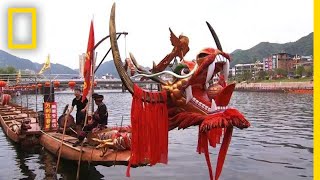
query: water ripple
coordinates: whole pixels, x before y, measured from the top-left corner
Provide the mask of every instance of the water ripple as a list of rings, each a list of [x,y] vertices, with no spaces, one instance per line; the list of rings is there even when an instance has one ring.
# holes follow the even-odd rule
[[[313,153],[313,97],[309,95],[286,94],[280,93],[253,93],[234,92],[230,105],[237,108],[251,122],[251,127],[244,130],[235,129],[229,149],[221,179],[246,179],[250,180],[259,179],[281,179],[285,180],[298,179],[312,179]],[[208,179],[207,169],[204,156],[196,153],[198,134],[198,127],[192,127],[185,130],[172,130],[169,134],[169,164],[150,167],[142,167],[131,169],[133,179]],[[30,152],[20,148],[7,139],[1,130],[0,135],[0,162],[5,162],[0,164],[0,174],[7,179],[54,179],[56,158],[41,148]],[[116,92],[101,93],[105,96],[105,102],[108,106],[109,116],[109,124],[114,125],[120,125],[123,117],[123,125],[130,125],[131,94]],[[81,169],[81,177],[93,179],[124,179],[126,167],[120,166],[113,167],[91,166]],[[62,179],[75,179],[77,167],[74,163],[62,161],[58,176]],[[60,115],[65,105],[71,102],[73,95],[69,93],[56,94]],[[215,166],[218,152],[220,145],[216,149],[210,148],[210,154],[213,166]],[[26,96],[21,96],[13,100],[26,106]],[[35,97],[29,95],[30,108],[36,108]],[[41,104],[42,99],[38,97],[38,104]]]

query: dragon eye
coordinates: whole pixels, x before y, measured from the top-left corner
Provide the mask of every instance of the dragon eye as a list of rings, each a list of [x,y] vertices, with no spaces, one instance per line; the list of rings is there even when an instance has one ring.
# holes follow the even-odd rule
[[[204,53],[200,53],[197,57],[197,59],[203,58],[209,55],[210,54]]]
[[[181,75],[185,75],[190,73],[190,72],[189,68],[183,68],[181,71]]]

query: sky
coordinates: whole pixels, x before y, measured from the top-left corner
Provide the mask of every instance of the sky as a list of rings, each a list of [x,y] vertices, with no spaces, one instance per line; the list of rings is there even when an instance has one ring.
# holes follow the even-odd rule
[[[89,33],[90,21],[94,20],[95,38],[96,42],[109,34],[109,21],[112,4],[116,1],[116,27],[118,32],[125,31],[129,33],[126,38],[122,37],[118,40],[122,58],[128,57],[129,52],[133,53],[140,65],[151,67],[153,61],[158,62],[164,58],[172,49],[169,30],[169,26],[177,36],[181,34],[188,36],[190,50],[185,57],[186,61],[194,59],[200,50],[207,47],[216,47],[213,39],[205,23],[206,20],[212,25],[218,35],[224,51],[230,53],[237,49],[248,49],[261,42],[285,43],[295,41],[313,31],[313,0],[199,0],[195,1],[169,0],[154,1],[146,0],[71,0],[0,0],[0,49],[19,57],[29,59],[34,62],[43,63],[49,53],[52,63],[59,63],[74,69],[79,67],[79,54],[86,52]],[[37,48],[29,50],[16,50],[8,49],[7,28],[7,9],[14,7],[35,7],[37,11]],[[98,55],[97,59],[98,63],[108,50],[110,46],[109,39],[97,48]],[[23,38],[23,33],[30,32],[28,27],[24,30],[19,29],[24,26],[22,21],[17,31]],[[113,59],[111,52],[105,60]]]

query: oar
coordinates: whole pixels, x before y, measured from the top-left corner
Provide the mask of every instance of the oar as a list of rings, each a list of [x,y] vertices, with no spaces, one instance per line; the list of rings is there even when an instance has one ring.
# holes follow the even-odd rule
[[[63,129],[63,133],[60,145],[58,157],[56,171],[56,175],[57,173],[60,161],[61,154],[62,150],[62,147],[64,139],[65,132],[67,124],[68,118],[70,114],[70,110],[67,111],[68,107],[70,105],[66,105],[65,109],[64,110],[63,114],[65,114],[66,110],[67,112],[67,113],[65,116],[65,120]]]

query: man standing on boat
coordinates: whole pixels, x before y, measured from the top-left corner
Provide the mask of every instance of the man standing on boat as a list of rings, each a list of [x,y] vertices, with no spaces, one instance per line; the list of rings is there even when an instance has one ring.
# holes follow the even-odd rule
[[[78,134],[78,141],[74,143],[74,147],[79,145],[82,142],[89,132],[91,132],[94,128],[101,127],[101,126],[104,127],[108,124],[108,113],[106,105],[103,103],[103,99],[104,99],[103,95],[95,94],[94,93],[92,98],[94,99],[95,103],[98,107],[96,111],[93,113],[92,118],[92,119],[88,121],[88,124],[84,126],[83,131],[80,131]]]
[[[75,98],[73,99],[71,108],[70,109],[70,114],[73,110],[75,105],[77,109],[76,116],[76,122],[77,130],[81,130],[81,129],[84,125],[86,111],[88,103],[87,97],[82,103],[82,99],[81,90],[78,88],[77,87],[74,91]]]

